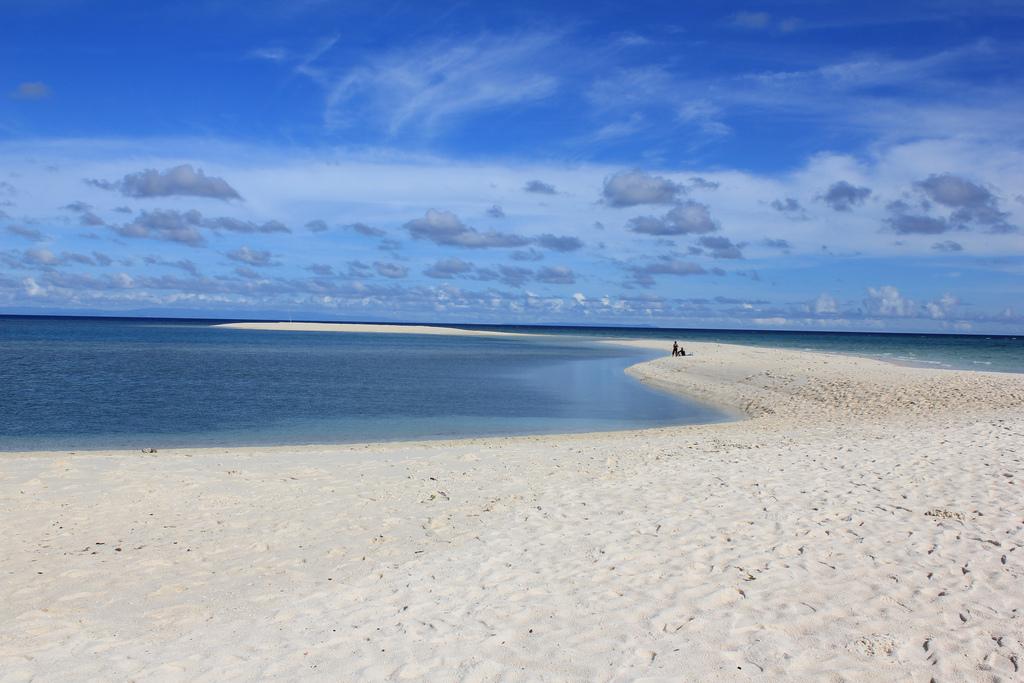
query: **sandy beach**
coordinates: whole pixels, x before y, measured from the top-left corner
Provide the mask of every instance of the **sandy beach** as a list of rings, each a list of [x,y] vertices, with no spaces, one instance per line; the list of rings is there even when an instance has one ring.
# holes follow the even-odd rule
[[[346,323],[296,322],[238,322],[217,324],[213,326],[228,329],[271,331],[293,331],[347,333],[400,334],[456,336],[508,337],[513,336],[523,336],[512,333],[498,331],[465,329],[440,326]]]
[[[1005,681],[1024,678],[1024,383],[1024,375],[907,368],[863,358],[705,343],[685,343],[691,358],[664,357],[629,369],[641,381],[729,409],[743,419],[723,424],[608,433],[368,445],[0,455],[0,504],[6,548],[0,560],[0,681],[114,680],[179,681],[323,680],[584,681],[664,680]]]

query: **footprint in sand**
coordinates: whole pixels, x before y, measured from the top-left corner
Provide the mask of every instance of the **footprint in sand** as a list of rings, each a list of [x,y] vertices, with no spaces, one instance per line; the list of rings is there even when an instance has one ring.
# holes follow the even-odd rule
[[[896,643],[892,636],[885,634],[871,634],[860,637],[852,643],[851,649],[856,652],[869,657],[882,656],[892,656],[896,649]]]

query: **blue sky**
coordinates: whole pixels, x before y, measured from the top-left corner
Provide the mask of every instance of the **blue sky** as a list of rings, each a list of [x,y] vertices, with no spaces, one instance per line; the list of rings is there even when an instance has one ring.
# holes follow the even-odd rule
[[[789,329],[1024,332],[1024,68],[1024,4],[1014,2],[762,3],[571,3],[87,2],[76,0],[0,1],[0,312],[68,312],[455,322],[612,324]]]

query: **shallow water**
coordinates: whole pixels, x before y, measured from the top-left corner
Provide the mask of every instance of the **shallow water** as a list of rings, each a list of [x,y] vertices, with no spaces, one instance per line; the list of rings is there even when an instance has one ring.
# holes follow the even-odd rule
[[[361,442],[368,441],[626,429],[724,420],[725,415],[709,407],[648,388],[624,374],[624,368],[653,356],[647,352],[571,340],[253,331],[216,328],[207,323],[158,320],[34,318],[0,318],[0,450],[72,449]]]

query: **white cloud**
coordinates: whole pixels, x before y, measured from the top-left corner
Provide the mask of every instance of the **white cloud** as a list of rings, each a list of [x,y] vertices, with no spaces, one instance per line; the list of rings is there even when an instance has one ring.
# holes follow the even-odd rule
[[[211,198],[224,200],[241,199],[239,193],[222,178],[206,175],[202,168],[196,169],[190,164],[181,164],[161,172],[155,169],[150,169],[128,174],[118,181],[89,180],[86,182],[102,189],[119,190],[125,197],[142,198],[176,196],[189,196]]]
[[[55,202],[47,197],[77,198],[96,206],[109,205],[109,197],[100,191],[82,194],[81,177],[119,177],[140,163],[165,168],[181,153],[214,167],[246,189],[248,203],[225,205],[224,214],[261,226],[269,217],[280,217],[293,226],[319,219],[334,225],[362,224],[392,231],[439,204],[457,216],[483,216],[488,208],[499,202],[506,215],[501,232],[528,238],[530,233],[574,236],[588,243],[595,241],[594,223],[606,225],[599,238],[610,252],[636,249],[635,235],[624,228],[622,210],[592,201],[618,169],[599,164],[545,164],[468,162],[388,153],[336,153],[315,160],[274,149],[220,149],[215,156],[203,158],[201,148],[215,144],[172,142],[162,148],[154,143],[119,144],[113,142],[103,144],[105,158],[83,162],[82,155],[95,154],[96,144],[63,143],[61,147],[0,144],[0,170],[22,172],[19,212],[44,219],[52,214]],[[906,192],[915,192],[913,184],[944,168],[969,169],[972,181],[1008,196],[1024,184],[1024,155],[1019,148],[998,144],[980,147],[973,140],[928,140],[878,149],[867,159],[825,153],[810,158],[802,167],[777,175],[686,166],[659,174],[670,181],[702,175],[721,187],[700,197],[709,214],[733,240],[757,244],[767,236],[790,242],[792,255],[816,253],[824,243],[834,253],[858,252],[876,256],[936,255],[934,238],[916,240],[913,234],[898,248],[877,233],[890,216],[884,205]],[[820,191],[843,179],[856,187],[873,187],[879,201],[869,201],[850,212],[827,212],[828,216],[810,214],[807,221],[794,221],[769,206],[781,196],[812,208]],[[983,235],[965,231],[954,238],[971,256],[1021,254],[1023,244],[1013,235]],[[562,193],[539,210],[534,196],[521,192],[523,178],[540,177],[557,186]],[[29,154],[61,161],[61,173],[26,172],[22,159]],[[1019,225],[1024,218],[1024,204],[1007,202],[1008,221]],[[178,235],[188,243],[201,243],[206,229],[196,225],[198,233]],[[182,197],[173,203],[182,214],[190,206]],[[120,225],[117,214],[100,214],[110,224]],[[159,236],[151,229],[145,236]]]
[[[826,293],[821,293],[815,301],[812,307],[813,312],[817,314],[823,314],[838,313],[838,305],[835,299],[830,295]]]
[[[266,47],[251,50],[247,55],[249,58],[269,61],[274,62],[284,62],[291,56],[288,50],[280,47]]]
[[[45,290],[41,288],[34,278],[30,277],[26,277],[22,281],[23,286],[26,293],[29,297],[37,297],[45,294]]]
[[[529,193],[553,195],[558,193],[553,185],[535,179],[527,182],[524,186],[524,191]]]
[[[910,315],[914,307],[913,301],[908,300],[903,297],[897,288],[889,285],[877,287],[868,287],[868,298],[865,302],[865,306],[869,312],[884,316],[905,316]]]
[[[618,168],[586,163],[471,162],[379,152],[335,152],[316,159],[275,150],[251,148],[205,156],[179,141],[160,150],[154,142],[137,141],[115,157],[116,141],[96,156],[97,145],[64,142],[61,149],[39,145],[39,170],[25,165],[26,147],[0,143],[0,178],[18,171],[18,225],[52,225],[51,255],[90,254],[96,243],[78,249],[65,241],[78,232],[60,207],[79,200],[115,228],[167,243],[111,240],[101,248],[119,264],[143,248],[157,250],[168,264],[192,258],[201,277],[181,271],[177,279],[165,281],[186,293],[195,279],[214,289],[220,276],[235,278],[221,255],[239,248],[243,239],[250,251],[273,253],[282,265],[251,281],[231,296],[296,296],[308,287],[339,302],[345,298],[322,281],[347,279],[345,262],[362,259],[372,281],[399,287],[434,282],[422,272],[467,244],[523,244],[523,249],[479,251],[481,261],[455,281],[492,296],[526,281],[546,297],[540,264],[515,260],[542,256],[537,240],[566,248],[585,241],[589,248],[544,256],[547,261],[563,260],[589,302],[605,287],[621,285],[624,272],[635,292],[668,295],[691,286],[732,295],[751,287],[776,300],[775,282],[781,258],[799,259],[821,273],[826,252],[884,258],[931,259],[970,274],[972,259],[1024,256],[1019,236],[960,231],[954,236],[961,251],[937,251],[935,236],[907,233],[894,245],[894,235],[881,233],[890,200],[932,201],[932,214],[941,215],[960,209],[930,199],[917,184],[948,169],[998,197],[1012,197],[1024,183],[1024,158],[1018,148],[994,145],[980,149],[971,141],[943,140],[877,148],[865,158],[822,153],[790,172],[772,174],[686,166],[661,170],[658,175],[676,184],[698,175],[719,186],[714,192],[699,189],[707,220],[666,219],[677,207],[653,214],[666,224],[720,226],[716,232],[658,235],[664,239],[638,239],[625,225],[632,212],[594,201]],[[81,177],[118,178],[141,168],[172,168],[183,153],[246,188],[247,204],[223,204],[226,222],[191,212],[189,198],[168,198],[133,221],[115,214],[109,193],[81,185]],[[803,309],[778,313],[791,320],[808,315],[820,290],[831,288],[837,300],[870,300],[859,317],[818,302],[820,319],[882,320],[883,327],[932,321],[953,325],[965,315],[1004,307],[985,291],[971,290],[972,307],[944,304],[940,291],[914,286],[916,305],[907,304],[905,277],[891,281],[896,298],[879,287],[866,296],[853,268],[844,273],[845,285],[810,280],[790,295]],[[421,241],[403,240],[400,262],[410,270],[403,283],[376,275],[379,239],[361,239],[355,229],[272,233],[275,215],[297,227],[319,219],[329,226],[364,225],[392,236],[410,235],[402,226],[412,222],[424,228]],[[678,278],[729,263],[686,253],[703,235],[727,234],[731,245],[750,244],[743,251],[762,280],[741,279],[735,269],[723,278]],[[877,197],[846,213],[828,210],[813,198],[839,180],[871,189]],[[543,178],[561,191],[542,206],[521,188],[527,178]],[[796,222],[770,206],[782,197],[818,214]],[[1010,201],[998,205],[1018,224],[1024,215],[1024,205]],[[14,251],[31,244],[0,226],[0,235]],[[125,265],[137,288],[156,281]],[[69,260],[68,274],[101,267]],[[507,213],[500,223],[485,214],[496,203]],[[1013,263],[1003,260],[988,272],[1015,273]],[[197,240],[217,246],[206,252],[187,250]],[[311,263],[333,267],[326,276],[306,269]],[[38,286],[52,292],[55,281],[36,276]],[[296,284],[294,270],[318,285]],[[40,170],[59,160],[60,172]],[[755,305],[760,318],[776,314]],[[530,273],[499,268],[525,265]],[[83,289],[106,281],[80,281]],[[637,305],[637,310],[658,310],[653,304]],[[501,226],[502,232],[487,233],[487,225]],[[290,294],[270,293],[271,284]],[[104,230],[101,239],[118,235]]]
[[[437,244],[469,248],[514,247],[529,245],[530,240],[519,235],[494,231],[481,232],[466,225],[452,212],[429,209],[422,218],[412,220],[405,223],[405,227],[414,239],[427,239]]]
[[[576,276],[572,269],[565,266],[553,266],[540,268],[537,272],[536,277],[537,281],[550,284],[574,284],[576,280]]]
[[[60,263],[60,259],[48,249],[28,249],[24,255],[24,260],[28,263],[35,265],[55,265]]]
[[[959,303],[958,299],[950,293],[946,293],[936,301],[926,303],[925,306],[929,316],[935,319],[945,319]]]
[[[616,173],[605,180],[602,194],[605,202],[612,207],[627,207],[645,204],[670,204],[678,200],[686,191],[683,185],[661,176],[655,176],[639,170]]]
[[[718,226],[712,218],[708,206],[699,202],[687,201],[674,207],[662,217],[648,216],[638,216],[629,220],[627,227],[632,232],[650,235],[665,236],[692,234],[704,234],[718,230]]]
[[[871,190],[866,187],[857,187],[844,180],[840,180],[830,185],[827,191],[819,198],[836,211],[849,211],[855,206],[862,204],[871,194]]]
[[[387,278],[396,279],[405,278],[409,270],[407,266],[399,264],[384,262],[374,262],[374,268],[377,274]]]
[[[237,249],[226,254],[230,259],[254,266],[265,266],[272,265],[272,256],[270,252],[262,250],[253,249],[244,245]]]

